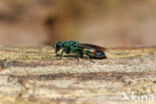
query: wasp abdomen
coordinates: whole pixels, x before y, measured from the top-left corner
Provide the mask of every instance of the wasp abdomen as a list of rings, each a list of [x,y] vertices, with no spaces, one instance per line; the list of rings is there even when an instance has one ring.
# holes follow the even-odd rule
[[[103,59],[107,58],[104,52],[102,51],[96,51],[96,54],[92,57],[94,58]]]
[[[89,48],[84,48],[83,52],[86,53],[93,55],[96,53],[96,50]]]
[[[95,58],[106,58],[106,56],[103,51],[99,51],[91,48],[84,48],[83,52],[89,55],[90,57]]]

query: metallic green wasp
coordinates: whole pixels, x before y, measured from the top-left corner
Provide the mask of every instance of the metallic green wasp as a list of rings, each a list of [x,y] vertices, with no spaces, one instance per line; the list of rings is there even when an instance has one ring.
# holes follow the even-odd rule
[[[81,43],[77,41],[72,41],[73,40],[69,41],[63,41],[65,42],[60,41],[56,42],[53,46],[55,48],[55,52],[57,55],[58,51],[62,50],[60,57],[60,59],[61,59],[64,53],[69,54],[74,53],[76,58],[78,59],[80,58],[84,58],[85,55],[88,59],[94,58],[95,59],[105,59],[107,58],[104,52],[106,49],[102,47],[95,45],[91,44],[87,44]]]

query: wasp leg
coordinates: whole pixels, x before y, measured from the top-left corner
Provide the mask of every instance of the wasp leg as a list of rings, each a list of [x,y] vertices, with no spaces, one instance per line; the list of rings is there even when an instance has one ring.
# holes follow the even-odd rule
[[[58,50],[55,50],[55,56],[57,57],[61,55],[58,54]]]
[[[77,53],[75,53],[75,57],[78,61],[79,63],[79,54]]]
[[[82,53],[80,53],[79,56],[80,58],[84,58],[84,54]]]
[[[79,63],[79,57],[77,55],[75,56]]]
[[[63,54],[65,50],[62,50],[60,57],[61,60],[63,55]]]
[[[89,56],[90,55],[86,55],[87,59],[93,63],[96,63],[92,60],[91,59]]]

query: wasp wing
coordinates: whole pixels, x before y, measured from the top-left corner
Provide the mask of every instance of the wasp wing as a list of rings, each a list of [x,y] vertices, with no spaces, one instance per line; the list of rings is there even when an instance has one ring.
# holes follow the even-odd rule
[[[84,43],[80,44],[74,44],[74,46],[85,48],[91,48],[101,51],[105,51],[106,49],[106,48],[95,45],[91,44],[87,44]]]

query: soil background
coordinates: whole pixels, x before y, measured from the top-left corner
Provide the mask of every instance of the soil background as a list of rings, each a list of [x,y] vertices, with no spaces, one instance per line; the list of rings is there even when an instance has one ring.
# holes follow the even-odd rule
[[[156,40],[155,42],[156,34],[156,29],[155,31],[156,23],[156,1],[154,0],[99,0],[101,1],[93,0],[84,0],[86,1],[78,0],[0,0],[0,45],[27,46],[36,46],[46,44],[51,44],[59,40],[77,40],[82,42],[95,44],[99,45],[112,47],[123,46],[151,46],[156,45]]]

